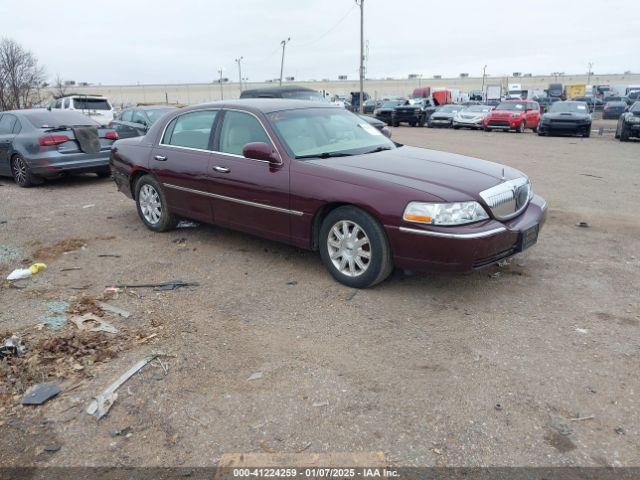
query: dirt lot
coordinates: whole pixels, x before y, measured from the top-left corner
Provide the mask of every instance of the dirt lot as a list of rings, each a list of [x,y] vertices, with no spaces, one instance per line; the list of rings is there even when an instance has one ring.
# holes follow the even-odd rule
[[[0,291],[0,334],[21,333],[32,357],[0,372],[0,465],[210,465],[226,452],[331,452],[382,451],[398,465],[609,465],[640,466],[640,306],[637,293],[640,282],[640,142],[617,142],[609,135],[588,138],[542,138],[532,134],[492,133],[399,127],[392,132],[396,141],[490,159],[519,168],[531,175],[535,190],[550,202],[549,218],[537,245],[506,265],[467,275],[395,275],[378,287],[357,292],[335,283],[325,271],[317,254],[206,225],[160,234],[151,233],[139,222],[133,202],[116,192],[113,182],[88,176],[62,179],[31,190],[19,189],[6,178],[0,183],[0,272],[3,278],[15,267],[42,259],[49,267],[16,289],[4,285]],[[98,297],[111,284],[158,282],[176,278],[201,284],[165,293],[142,289],[121,293],[107,302],[132,312],[131,318],[104,315],[120,331],[116,337],[100,334],[110,346],[106,357],[99,352],[105,346],[88,338],[73,346],[78,329],[70,323],[58,330],[36,326],[79,306],[77,296]],[[99,421],[84,412],[91,399],[136,362],[154,350],[169,354],[147,366],[123,386],[109,414]],[[20,407],[20,394],[29,383],[58,380],[64,392],[41,407]],[[64,348],[44,342],[66,336]]]

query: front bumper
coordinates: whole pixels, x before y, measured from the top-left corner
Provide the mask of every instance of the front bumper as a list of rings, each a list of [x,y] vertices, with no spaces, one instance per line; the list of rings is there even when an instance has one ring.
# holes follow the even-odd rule
[[[562,133],[569,134],[584,133],[588,132],[591,128],[591,123],[565,122],[559,122],[555,123],[551,122],[541,122],[538,126],[538,131],[541,133]]]
[[[79,153],[75,154],[59,154],[45,158],[36,157],[26,159],[32,172],[36,175],[43,177],[54,177],[62,173],[77,173],[105,171],[109,169],[109,161],[110,149],[94,154]]]
[[[433,116],[429,119],[429,123],[433,126],[451,126],[452,124],[452,118],[437,118],[439,117],[434,118]]]
[[[442,271],[465,272],[483,268],[520,252],[520,244],[522,233],[535,226],[542,227],[546,219],[547,204],[541,197],[534,195],[526,209],[517,217],[505,222],[490,220],[477,224],[455,227],[424,227],[419,225],[405,224],[401,226],[385,226],[394,254],[394,263],[396,267],[417,271]]]
[[[403,113],[397,113],[397,112],[393,114],[393,121],[401,123],[417,123],[420,121],[421,115],[416,113],[417,114]]]
[[[485,128],[500,129],[517,129],[520,124],[521,124],[522,120],[521,118],[493,118],[488,120],[483,123]]]
[[[483,124],[483,119],[477,120],[454,119],[452,123],[454,127],[478,128],[482,128]]]
[[[388,124],[391,123],[392,118],[393,114],[390,110],[389,112],[380,112],[374,116],[375,118],[384,122]]]

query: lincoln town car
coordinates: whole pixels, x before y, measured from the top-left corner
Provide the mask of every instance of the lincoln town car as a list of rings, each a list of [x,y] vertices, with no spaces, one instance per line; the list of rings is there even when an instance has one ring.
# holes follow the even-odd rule
[[[158,119],[144,136],[119,140],[113,146],[109,164],[118,189],[135,201],[140,219],[150,230],[163,231],[174,228],[181,217],[198,220],[318,251],[326,268],[336,280],[351,287],[366,288],[384,280],[394,268],[416,271],[447,271],[466,272],[488,266],[535,245],[546,214],[546,202],[534,192],[529,177],[514,168],[466,156],[397,144],[357,116],[331,104],[283,99],[248,99],[211,103],[173,111]]]

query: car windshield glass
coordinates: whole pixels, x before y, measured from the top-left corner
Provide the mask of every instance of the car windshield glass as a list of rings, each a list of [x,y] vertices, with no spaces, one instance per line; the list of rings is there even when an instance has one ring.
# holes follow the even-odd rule
[[[525,104],[523,103],[507,102],[502,102],[495,108],[498,110],[512,110],[517,111],[524,110],[525,108]]]
[[[338,108],[309,108],[275,112],[268,115],[269,120],[292,156],[299,157],[324,156],[340,154],[349,155],[367,153],[379,147],[386,149],[395,148],[395,144],[388,139],[377,129],[354,114]]]
[[[317,101],[325,101],[324,97],[321,93],[314,91],[289,91],[287,92],[282,92],[282,98],[295,99]]]
[[[84,125],[99,126],[100,124],[96,121],[78,112],[54,110],[50,111],[46,110],[34,110],[21,112],[24,117],[36,128],[54,128],[62,126],[77,126]]]
[[[80,110],[111,110],[111,107],[106,99],[90,98],[74,98],[73,101],[74,108]]]
[[[635,102],[631,107],[629,111],[633,113],[640,113],[640,102]]]
[[[489,112],[491,109],[491,107],[486,105],[473,105],[468,107],[464,110],[471,112]]]
[[[157,109],[147,110],[146,112],[147,116],[152,124],[154,123],[166,113],[170,111],[174,110],[174,108],[159,108],[161,109]]]
[[[549,112],[554,113],[587,113],[588,109],[587,105],[581,102],[557,102],[550,107]]]
[[[456,112],[462,109],[462,106],[458,105],[447,105],[440,107],[438,111],[441,112]]]
[[[384,102],[381,106],[383,108],[395,108],[393,107],[404,105],[405,101],[403,100],[397,100],[393,101],[388,101]]]

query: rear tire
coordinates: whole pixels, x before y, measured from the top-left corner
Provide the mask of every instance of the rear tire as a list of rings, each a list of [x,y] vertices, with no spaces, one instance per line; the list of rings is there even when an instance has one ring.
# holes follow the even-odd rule
[[[160,185],[152,176],[147,174],[139,178],[136,184],[135,191],[135,195],[137,210],[140,217],[143,222],[149,229],[160,232],[170,230],[176,227],[178,220],[168,209],[165,195]]]
[[[23,188],[28,188],[43,183],[43,179],[33,174],[26,161],[19,155],[15,155],[11,160],[11,173],[17,185]]]
[[[621,129],[619,139],[620,137],[620,141],[625,142],[629,140],[630,135],[629,130],[623,122]]]
[[[373,217],[361,209],[351,206],[344,206],[331,211],[323,221],[319,235],[318,243],[322,260],[326,268],[336,281],[353,288],[367,288],[383,281],[389,276],[393,269],[391,250],[384,229]]]
[[[590,136],[591,132],[591,128],[589,127],[590,128],[586,129],[582,136],[585,138],[591,137]]]

